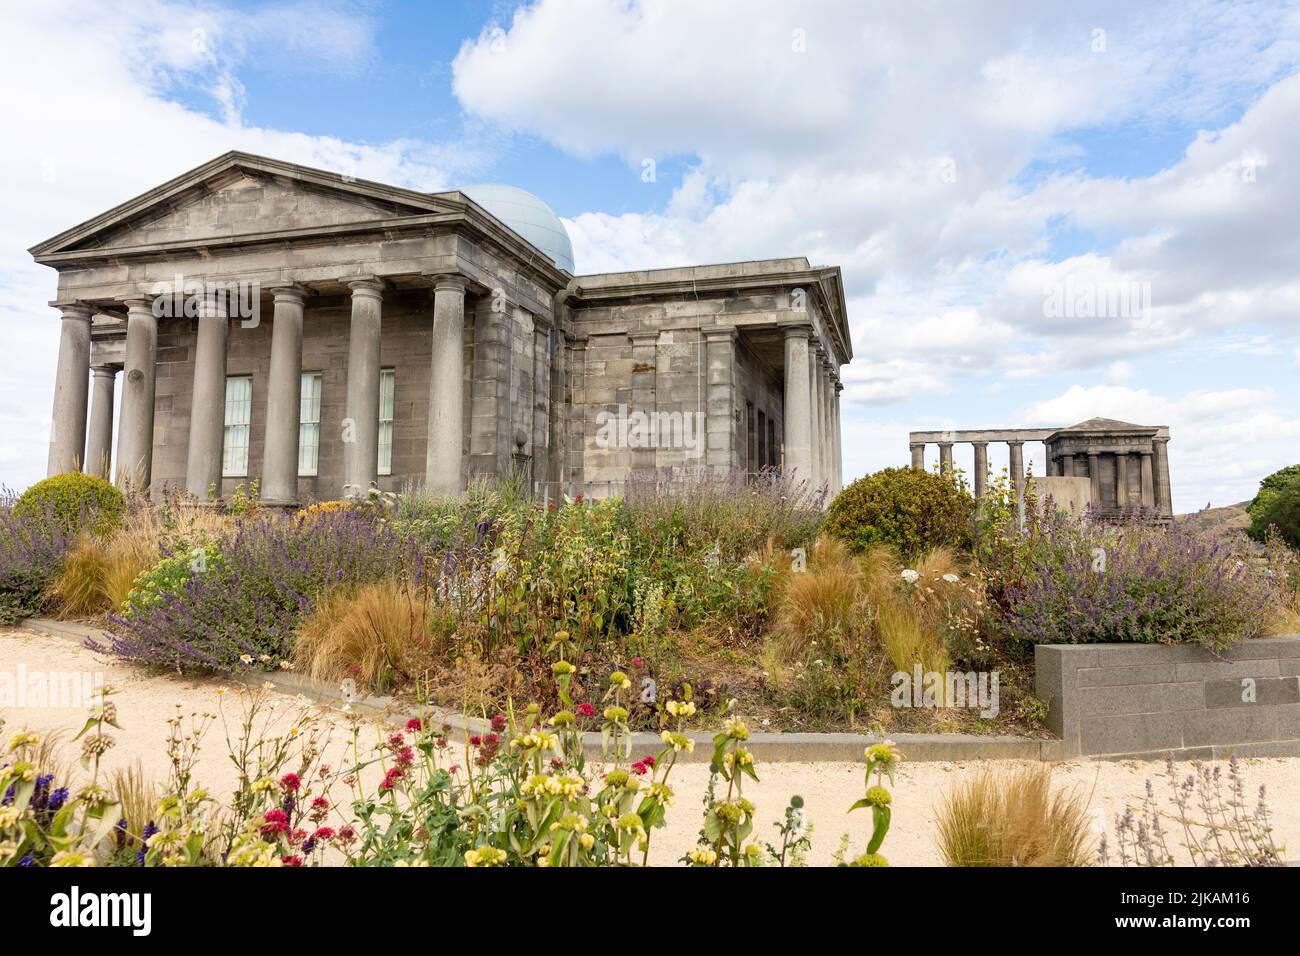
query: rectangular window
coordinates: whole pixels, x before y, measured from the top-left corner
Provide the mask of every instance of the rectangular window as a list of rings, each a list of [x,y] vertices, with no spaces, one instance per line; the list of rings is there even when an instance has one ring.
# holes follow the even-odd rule
[[[395,369],[382,369],[380,379],[380,398],[378,456],[378,475],[392,475],[392,458],[395,380]]]
[[[307,372],[301,376],[298,476],[317,476],[318,469],[320,438],[320,422],[322,383],[322,375],[318,372]]]
[[[224,477],[247,477],[248,471],[252,390],[252,378],[248,376],[234,376],[226,378],[222,473]]]

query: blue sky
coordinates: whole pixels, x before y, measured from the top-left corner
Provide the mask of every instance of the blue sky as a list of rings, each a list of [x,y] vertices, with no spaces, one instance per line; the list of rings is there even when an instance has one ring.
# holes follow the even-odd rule
[[[566,220],[580,273],[798,254],[843,267],[857,358],[844,372],[846,476],[905,461],[908,429],[1069,423],[1095,415],[1169,425],[1176,508],[1248,499],[1261,476],[1296,459],[1300,440],[1300,241],[1292,219],[1300,203],[1300,15],[1294,2],[1021,2],[866,4],[853,0],[532,0],[528,3],[148,0],[107,7],[87,0],[57,0],[0,10],[10,52],[0,67],[0,94],[14,139],[0,156],[0,319],[14,345],[0,363],[0,479],[19,488],[42,475],[57,338],[51,271],[32,265],[26,247],[233,147],[424,190],[503,181],[539,194]],[[1065,287],[1143,290],[1151,304],[1139,314],[1048,315],[1047,297]]]

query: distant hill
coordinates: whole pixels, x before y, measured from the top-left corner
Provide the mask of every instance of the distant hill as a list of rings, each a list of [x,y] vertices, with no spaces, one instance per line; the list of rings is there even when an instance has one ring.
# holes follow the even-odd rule
[[[1262,552],[1263,546],[1247,538],[1244,531],[1250,525],[1250,518],[1246,511],[1248,500],[1240,503],[1221,507],[1205,509],[1200,511],[1176,516],[1175,520],[1193,530],[1212,533],[1217,536],[1239,539],[1253,550]]]

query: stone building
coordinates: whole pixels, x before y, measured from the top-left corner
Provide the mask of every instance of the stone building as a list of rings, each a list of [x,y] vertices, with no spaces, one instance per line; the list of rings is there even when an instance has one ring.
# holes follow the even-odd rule
[[[753,472],[776,468],[835,490],[840,486],[839,371],[852,355],[840,271],[795,258],[584,276],[572,275],[572,250],[560,220],[539,200],[510,186],[482,186],[431,195],[233,151],[33,247],[34,260],[57,270],[61,333],[48,464],[50,474],[81,468],[138,485],[181,487],[202,498],[257,479],[263,499],[277,504],[340,497],[345,487],[457,491],[473,475],[519,474],[550,493],[611,490],[630,473],[681,465]]]
[[[985,492],[988,473],[988,443],[1005,441],[1009,447],[1009,469],[1017,498],[1023,493],[1025,472],[1023,452],[1024,442],[1043,442],[1047,477],[1088,478],[1090,506],[1093,514],[1106,519],[1139,513],[1162,520],[1173,517],[1167,445],[1170,439],[1168,426],[1137,425],[1106,418],[1093,418],[1066,428],[1024,428],[910,432],[909,439],[912,467],[923,468],[926,445],[934,443],[939,447],[941,469],[950,470],[953,466],[952,449],[956,443],[970,443],[974,450],[974,490],[977,498]]]

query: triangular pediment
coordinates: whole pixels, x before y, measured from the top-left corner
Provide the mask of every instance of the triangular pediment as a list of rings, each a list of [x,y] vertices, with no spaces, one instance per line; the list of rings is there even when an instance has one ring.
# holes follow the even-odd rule
[[[233,237],[318,228],[456,211],[456,205],[436,196],[351,178],[343,175],[236,152],[226,154],[32,248],[31,253],[38,258],[56,253],[82,251],[107,252],[155,245],[202,244],[207,240],[227,240]]]

